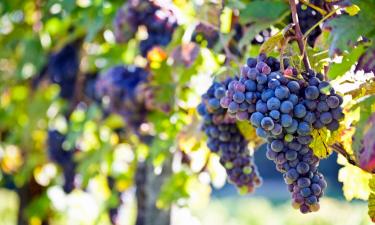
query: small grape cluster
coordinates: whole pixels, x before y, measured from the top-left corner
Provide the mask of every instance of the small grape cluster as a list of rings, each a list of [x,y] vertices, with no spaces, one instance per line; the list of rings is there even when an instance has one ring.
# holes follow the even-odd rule
[[[191,40],[196,43],[205,45],[206,47],[211,49],[212,48],[215,46],[219,39],[219,34],[217,30],[212,26],[210,26],[204,23],[199,23],[195,28]]]
[[[60,87],[60,96],[65,99],[70,100],[74,95],[74,91],[78,73],[79,69],[79,50],[75,44],[71,43],[62,48],[59,52],[51,55],[49,61],[47,70],[51,81],[59,85]]]
[[[117,42],[125,42],[134,36],[140,26],[146,27],[148,35],[147,39],[140,41],[140,51],[142,56],[146,56],[149,50],[150,50],[155,46],[166,46],[172,39],[173,32],[177,26],[177,20],[172,11],[168,9],[155,4],[154,2],[146,0],[130,0],[118,11],[114,21],[114,29],[115,37]]]
[[[318,12],[312,8],[304,5],[303,3],[299,3],[297,6],[297,11],[300,27],[302,32],[304,33],[306,32],[317,23],[322,19],[322,15]],[[314,47],[316,38],[322,33],[321,29],[318,25],[309,35],[307,39],[307,43],[312,47]],[[310,0],[310,3],[322,8],[324,1],[322,0]]]
[[[197,110],[204,120],[203,129],[207,135],[208,139],[207,144],[208,148],[213,152],[219,154],[220,158],[220,163],[225,167],[229,180],[239,188],[239,190],[245,193],[249,193],[253,192],[255,188],[261,184],[261,178],[259,177],[257,169],[253,162],[253,160],[247,147],[248,142],[242,135],[237,127],[235,119],[229,117],[224,109],[220,107],[219,99],[225,95],[225,83],[228,83],[229,80],[223,83],[215,82],[202,97],[202,101]]]
[[[65,136],[56,130],[48,130],[48,151],[50,159],[58,164],[62,169],[64,178],[64,182],[63,189],[66,193],[70,193],[74,189],[75,185],[75,172],[76,164],[73,158],[74,154],[74,150],[66,150],[63,148],[63,144],[66,138]]]
[[[326,81],[322,81],[324,76],[311,70],[301,75],[304,79],[297,79],[298,71],[288,66],[288,61],[283,64],[288,68],[282,73],[280,69],[280,63],[274,58],[261,54],[256,58],[249,58],[246,65],[241,68],[241,77],[231,80],[220,93],[226,93],[220,96],[219,107],[216,100],[214,106],[221,110],[227,109],[227,115],[238,120],[248,120],[256,129],[256,134],[267,141],[267,157],[275,162],[277,170],[282,173],[289,190],[292,194],[294,207],[299,208],[302,213],[319,210],[319,197],[323,196],[323,191],[326,187],[326,183],[322,174],[316,170],[319,163],[319,158],[315,156],[309,145],[313,139],[312,134],[313,129],[320,129],[324,127],[332,131],[339,129],[339,121],[344,117],[341,106],[343,100]]]
[[[96,84],[96,90],[97,94],[103,101],[104,107],[111,112],[116,113],[122,116],[130,127],[135,129],[135,132],[144,121],[147,113],[146,104],[147,100],[145,98],[150,96],[145,96],[143,86],[147,81],[149,74],[147,71],[139,67],[131,66],[121,66],[123,65],[113,67],[108,70],[97,79]],[[106,101],[107,98],[110,101]]]

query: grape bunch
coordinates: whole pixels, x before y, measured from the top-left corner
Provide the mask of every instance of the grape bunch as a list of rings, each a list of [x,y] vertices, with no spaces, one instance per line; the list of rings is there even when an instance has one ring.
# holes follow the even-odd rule
[[[282,73],[280,69],[280,63],[274,58],[261,54],[256,58],[249,58],[246,65],[241,68],[241,77],[231,80],[221,92],[226,94],[224,96],[220,95],[220,106],[214,105],[220,109],[226,109],[229,116],[238,120],[248,120],[256,129],[256,134],[267,141],[267,158],[275,162],[277,170],[282,173],[285,181],[288,185],[288,189],[292,194],[294,207],[299,208],[302,213],[319,210],[319,199],[323,194],[326,184],[323,175],[316,170],[319,164],[319,158],[315,156],[309,145],[313,139],[312,134],[313,129],[320,129],[324,127],[332,131],[339,129],[339,121],[344,117],[341,106],[343,100],[341,96],[336,93],[329,83],[323,80],[323,75],[310,70],[302,75],[305,79],[297,79],[297,70],[289,67],[287,62],[283,63],[288,68]]]
[[[166,46],[172,39],[173,32],[177,26],[177,20],[172,11],[164,7],[155,4],[154,2],[146,0],[130,0],[121,8],[118,11],[114,21],[114,32],[116,41],[121,43],[133,38],[139,27],[142,26],[146,28],[148,35],[146,39],[140,42],[140,51],[142,56],[146,56],[149,50],[150,50],[155,46]]]
[[[306,32],[323,18],[321,14],[310,7],[306,6],[302,3],[297,4],[297,11],[299,22],[300,27],[302,32],[304,33]],[[309,35],[307,39],[307,43],[312,47],[314,47],[315,41],[322,31],[320,27],[318,25]],[[324,1],[322,0],[310,0],[310,3],[315,5],[321,8],[323,7]]]
[[[113,67],[108,70],[97,79],[96,84],[96,90],[97,94],[103,101],[104,107],[111,112],[121,115],[130,127],[135,129],[136,133],[140,125],[144,122],[147,111],[146,104],[147,100],[145,98],[150,96],[145,96],[145,92],[143,86],[147,81],[149,74],[147,71],[139,67],[131,66],[121,66],[123,65]]]
[[[204,118],[204,123],[202,128],[208,136],[207,146],[213,153],[218,153],[220,157],[220,162],[225,168],[230,182],[231,182],[237,186],[241,192],[248,193],[253,192],[255,188],[261,184],[261,178],[259,177],[257,169],[247,147],[248,143],[238,129],[234,119],[229,117],[224,109],[220,107],[220,103],[219,99],[225,95],[225,83],[229,81],[222,83],[215,82],[202,97],[202,102],[198,107],[198,112]]]
[[[63,144],[66,138],[65,136],[56,130],[48,130],[48,152],[50,159],[59,165],[62,169],[64,178],[64,182],[63,189],[66,193],[70,193],[74,189],[75,173],[76,164],[73,158],[74,154],[74,150],[66,150],[63,148]]]
[[[58,52],[51,55],[47,68],[47,71],[52,82],[58,84],[60,87],[60,96],[65,99],[69,100],[74,96],[74,92],[77,76],[79,69],[79,49],[76,43],[69,43]]]

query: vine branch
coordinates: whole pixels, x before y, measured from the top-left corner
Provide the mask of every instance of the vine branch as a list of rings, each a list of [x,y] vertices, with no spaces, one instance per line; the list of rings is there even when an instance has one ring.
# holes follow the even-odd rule
[[[295,35],[301,55],[303,56],[303,62],[306,70],[312,69],[311,68],[310,63],[306,52],[304,47],[305,47],[303,39],[303,36],[299,23],[297,11],[295,0],[289,0],[290,7],[291,9],[292,17],[294,25]]]
[[[360,168],[356,161],[354,160],[350,154],[348,154],[342,146],[342,145],[337,143],[330,146],[336,153],[337,153],[345,157],[349,163]]]

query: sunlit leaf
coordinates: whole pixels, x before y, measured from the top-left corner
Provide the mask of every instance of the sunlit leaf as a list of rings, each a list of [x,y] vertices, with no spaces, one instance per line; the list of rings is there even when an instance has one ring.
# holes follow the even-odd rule
[[[370,178],[371,179],[372,175],[364,171],[358,167],[350,164],[346,161],[346,159],[339,155],[338,160],[339,163],[344,165],[339,171],[338,180],[343,183],[343,192],[346,199],[350,201],[355,198],[360,199],[367,200],[370,192],[369,183]]]
[[[313,149],[314,154],[320,158],[325,158],[329,156],[332,152],[332,150],[328,145],[328,141],[331,134],[330,135],[330,131],[325,128],[321,129],[314,129],[312,133],[313,139],[309,146]]]

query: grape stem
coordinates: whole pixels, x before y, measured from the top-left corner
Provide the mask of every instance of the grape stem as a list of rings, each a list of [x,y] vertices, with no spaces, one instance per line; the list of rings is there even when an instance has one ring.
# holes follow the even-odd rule
[[[291,9],[292,17],[294,25],[295,35],[300,51],[300,52],[303,57],[303,61],[306,71],[310,70],[311,68],[309,60],[306,52],[304,47],[305,47],[303,39],[304,38],[300,27],[298,17],[295,0],[289,0],[290,7]]]
[[[334,144],[330,146],[336,153],[340,154],[345,157],[350,164],[355,166],[358,167],[360,166],[357,163],[350,154],[347,153],[341,144],[335,143],[337,144]]]

